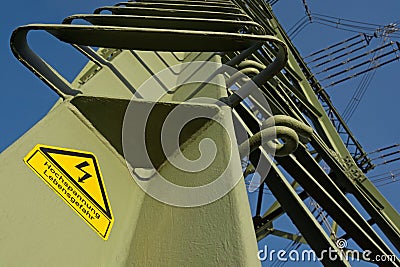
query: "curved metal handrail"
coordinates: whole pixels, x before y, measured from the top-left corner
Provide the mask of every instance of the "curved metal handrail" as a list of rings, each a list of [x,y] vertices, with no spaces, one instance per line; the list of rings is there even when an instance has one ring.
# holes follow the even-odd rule
[[[63,24],[72,24],[74,20],[82,19],[94,25],[105,26],[137,27],[152,28],[176,29],[187,30],[215,31],[237,33],[243,31],[247,28],[254,33],[265,34],[264,28],[259,24],[252,21],[225,20],[219,19],[190,18],[180,17],[154,16],[123,15],[97,14],[75,14],[64,19]]]
[[[94,11],[94,14],[99,14],[104,11],[108,11],[118,15],[135,15],[152,16],[150,15],[159,16],[179,17],[200,18],[220,19],[235,20],[244,20],[251,21],[251,19],[248,15],[244,14],[228,13],[223,12],[207,11],[198,11],[192,10],[164,8],[164,9],[157,8],[137,7],[123,7],[107,6],[102,7],[98,8]]]
[[[217,1],[211,1],[207,0],[207,5],[212,6],[223,6],[236,7],[238,6],[232,3],[233,2]],[[185,5],[188,3],[187,0],[168,0],[168,3],[175,4]],[[192,0],[190,2],[190,4],[195,5],[202,5],[205,3],[204,1]],[[134,2],[142,2],[155,3],[159,3],[159,0],[137,0]]]
[[[56,71],[52,68],[29,47],[26,36],[31,31],[43,30],[51,34],[60,40],[67,43],[86,46],[105,47],[134,50],[167,51],[179,52],[186,51],[206,52],[215,51],[232,51],[243,50],[249,47],[267,42],[274,42],[278,47],[281,41],[274,36],[226,33],[220,32],[204,32],[181,30],[148,29],[127,27],[93,26],[73,25],[51,25],[33,24],[17,28],[13,33],[11,39],[11,47],[14,54],[18,59],[56,92],[60,96],[65,99],[67,95],[76,95],[79,91],[71,88],[68,82]],[[267,73],[260,72],[262,79]],[[139,38],[142,42],[136,42]],[[159,40],[166,40],[160,43]],[[272,72],[266,76],[272,75]],[[271,65],[276,66],[273,62]]]
[[[221,1],[217,0],[206,0],[208,5],[209,4],[221,5],[238,6],[230,1],[222,0]],[[187,1],[189,0],[165,0],[169,3],[174,3],[187,4]],[[155,2],[159,3],[161,1],[159,0],[134,0],[136,2]],[[204,4],[204,1],[198,0],[190,0],[190,1],[191,4],[195,3],[200,4]],[[127,1],[129,2],[133,2],[133,0],[129,0]]]
[[[74,96],[81,92],[72,88],[69,82],[64,79],[59,73],[48,64],[31,49],[28,44],[27,37],[28,33],[32,30],[36,30],[41,28],[41,25],[33,25],[29,27],[21,27],[16,29],[12,34],[10,43],[11,49],[15,57],[24,65],[29,69],[37,76],[42,80],[62,98],[65,99],[67,95]]]
[[[214,11],[215,12],[232,13],[239,14],[244,14],[242,10],[236,7],[230,6],[229,7],[225,6],[220,6],[210,5],[209,6],[207,2],[205,2],[201,5],[194,5],[189,1],[187,1],[183,6],[185,10],[198,11],[209,11],[210,9]],[[166,2],[150,2],[145,1],[141,2],[121,2],[114,5],[115,6],[120,7],[118,6],[133,7],[146,7],[164,9],[180,9],[181,6],[182,8],[182,4],[177,4]]]
[[[247,83],[240,88],[240,89],[236,91],[227,98],[221,99],[225,103],[232,107],[236,106],[244,99],[257,87],[254,86],[260,87],[277,74],[284,68],[287,62],[288,58],[288,53],[286,45],[279,39],[275,41],[275,44],[278,49],[278,51],[274,61],[263,69],[256,75],[252,79],[252,83]],[[258,66],[256,64],[256,69]],[[253,64],[249,64],[250,66]]]

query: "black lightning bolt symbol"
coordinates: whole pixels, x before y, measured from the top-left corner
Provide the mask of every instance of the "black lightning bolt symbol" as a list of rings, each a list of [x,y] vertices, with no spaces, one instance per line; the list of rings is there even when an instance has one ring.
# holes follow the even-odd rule
[[[84,183],[85,180],[93,176],[91,175],[81,168],[83,168],[89,166],[89,163],[86,161],[83,162],[75,166],[78,169],[84,173],[84,174],[80,179],[79,177],[78,182],[83,183]]]

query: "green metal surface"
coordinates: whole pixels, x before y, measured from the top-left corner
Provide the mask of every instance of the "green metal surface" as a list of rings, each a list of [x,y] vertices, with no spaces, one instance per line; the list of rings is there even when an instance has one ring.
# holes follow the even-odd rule
[[[257,266],[256,246],[244,184],[240,182],[234,190],[225,197],[209,205],[196,208],[178,208],[161,203],[146,195],[132,179],[122,157],[79,111],[75,106],[67,102],[63,102],[56,107],[40,122],[0,156],[0,177],[19,177],[9,184],[8,179],[0,179],[2,191],[1,197],[4,215],[1,219],[0,223],[7,231],[3,232],[1,242],[3,248],[0,253],[1,263],[6,266],[21,266],[29,262],[29,266],[133,266],[203,266],[220,262],[222,267],[228,265],[245,266]],[[97,155],[115,218],[115,222],[109,240],[103,241],[53,192],[25,165],[21,159],[38,143],[89,151]],[[224,227],[225,218],[231,218],[231,227]],[[183,183],[188,177],[175,177]],[[229,239],[229,248],[224,246]],[[167,166],[161,172],[168,172]],[[19,255],[24,250],[24,258]]]
[[[70,15],[60,24],[36,24],[19,27],[12,35],[11,46],[16,57],[62,98],[39,123],[0,155],[0,200],[3,204],[0,225],[7,230],[0,234],[0,265],[13,266],[118,266],[261,266],[257,256],[257,241],[272,234],[307,244],[318,253],[331,248],[339,255],[335,235],[326,232],[303,201],[311,196],[334,220],[335,234],[340,228],[364,250],[371,250],[373,255],[395,255],[371,224],[375,223],[398,251],[400,247],[400,216],[360,170],[360,165],[345,145],[320,101],[323,88],[315,90],[316,82],[310,82],[309,71],[276,19],[269,5],[260,0],[248,2],[240,0],[213,1],[149,0],[123,3],[96,9],[95,14]],[[200,141],[209,138],[215,142],[218,153],[210,167],[199,172],[187,172],[177,169],[162,149],[161,128],[168,115],[179,105],[183,113],[210,114],[217,117],[233,132],[233,115],[250,136],[243,144],[251,144],[250,165],[244,175],[257,171],[265,181],[261,184],[256,214],[252,220],[245,184],[242,180],[227,194],[212,203],[195,207],[180,207],[166,204],[145,193],[137,181],[139,175],[135,169],[149,168],[148,163],[139,152],[134,159],[124,158],[123,123],[131,103],[139,111],[130,123],[140,126],[146,123],[146,141],[143,148],[141,132],[134,132],[130,142],[137,151],[148,149],[150,161],[157,171],[169,181],[181,186],[193,187],[211,183],[227,165],[232,176],[241,177],[241,147],[230,149],[229,137],[217,122],[203,118],[189,122],[179,135],[179,147],[187,159],[196,160],[199,156]],[[24,164],[23,158],[38,144],[88,151],[97,156],[113,212],[114,224],[107,242],[101,239],[49,188]],[[31,50],[27,41],[28,31],[47,31],[62,42],[70,44],[90,60],[71,84]],[[182,63],[201,61],[217,63],[206,72],[213,73],[214,84],[192,83],[170,89],[160,79],[157,84],[165,89],[162,98],[157,90],[143,90],[142,84],[159,72]],[[259,137],[269,137],[269,146],[284,147],[271,141],[275,130],[284,141],[292,140],[292,146],[272,162],[264,149],[259,147],[262,143]],[[234,86],[251,79],[269,102],[273,114],[251,95],[253,88],[247,83],[238,90],[225,89],[227,84]],[[274,229],[274,221],[283,214],[287,215],[302,235],[297,235]],[[264,184],[270,189],[277,201],[264,214],[260,214]],[[222,62],[238,69],[251,78],[231,77],[217,68]],[[184,83],[189,71],[183,67],[169,70],[176,84]],[[372,218],[364,218],[345,194],[353,194]],[[204,97],[229,104],[224,106],[196,102],[188,104],[183,102],[198,97]],[[322,258],[324,266],[350,266],[346,260]],[[260,159],[272,163],[270,174],[257,166]],[[318,163],[322,158],[332,171],[327,174]],[[399,266],[399,259],[389,262],[382,262],[381,266]],[[247,98],[254,107],[252,111],[240,98]],[[274,126],[267,118],[277,114]],[[154,105],[147,121],[145,111]],[[348,128],[344,126],[350,137],[355,140]],[[102,47],[96,52],[90,46]],[[305,190],[298,194],[296,188]]]
[[[123,37],[124,27],[114,38],[107,27],[102,28],[103,36],[94,28],[88,34],[97,33],[93,38],[75,39],[82,34],[82,28],[74,25],[67,29],[57,26],[36,25],[14,32],[15,36],[22,32],[22,39],[25,30],[44,29],[63,40],[85,46],[87,39],[93,45],[105,47],[112,45],[113,49],[100,49],[97,57],[89,50],[81,50],[92,59],[68,88],[77,88],[83,95],[61,102],[40,122],[12,146],[1,154],[1,177],[15,175],[24,176],[22,183],[37,183],[28,196],[34,199],[29,203],[36,207],[44,206],[39,213],[31,209],[32,214],[38,215],[36,220],[13,222],[13,229],[2,240],[2,244],[9,243],[9,249],[3,251],[2,263],[20,265],[27,261],[34,266],[50,266],[55,263],[60,266],[234,266],[259,266],[255,235],[252,227],[251,216],[244,183],[240,182],[228,195],[210,204],[194,208],[179,208],[162,203],[145,194],[136,184],[128,170],[122,156],[121,135],[122,121],[127,104],[141,84],[159,71],[185,61],[197,60],[220,61],[218,55],[207,53],[179,53],[183,51],[200,50],[219,50],[218,45],[228,46],[232,49],[244,48],[250,44],[238,39],[238,47],[233,46],[228,36],[224,44],[217,40],[207,48],[201,38],[197,41],[190,39],[190,32],[176,31],[177,35],[165,35],[167,39],[175,41],[168,43],[159,43],[157,33],[164,35],[163,31],[142,31],[149,37],[128,34]],[[98,157],[115,219],[113,228],[108,241],[101,240],[48,188],[23,164],[22,158],[38,143],[90,151]],[[192,94],[197,86],[188,85],[163,98],[174,103],[158,103],[157,114],[153,120],[155,125],[160,122],[159,115],[169,113],[172,107]],[[159,170],[178,184],[205,183],[214,176],[206,172],[191,175],[178,173],[168,163]],[[225,166],[226,140],[217,128],[209,126],[197,138],[211,137],[217,142],[219,151],[224,151],[211,170]],[[192,96],[205,96],[218,99],[226,94],[222,87],[206,86],[202,91]],[[147,50],[172,50],[178,53],[166,52],[121,51],[117,48],[133,48],[134,42]],[[18,205],[23,205],[29,199],[21,197],[19,202],[6,211],[10,217],[17,217]],[[24,243],[19,248],[33,253],[24,258],[17,258],[16,243]],[[185,146],[186,153],[197,153],[198,142],[193,140]],[[7,199],[16,192],[5,185],[3,197]],[[165,159],[157,156],[157,147],[151,146],[159,166]],[[158,96],[150,91],[145,93],[144,99],[153,99]],[[229,111],[220,113],[230,125]],[[182,37],[181,47],[176,47],[178,35]],[[188,128],[194,131],[204,126],[199,124]],[[236,158],[237,172],[240,176],[240,160]],[[3,219],[1,225],[10,224],[10,219]],[[32,61],[32,54],[25,57],[26,62]],[[39,204],[40,200],[52,203],[49,207],[43,203]],[[231,227],[226,227],[224,223],[229,218]],[[147,39],[139,43],[135,41],[138,37]],[[125,42],[127,38],[133,38],[131,44]],[[65,261],[58,261],[62,252]],[[17,185],[11,185],[16,190],[22,189]],[[41,195],[38,201],[31,196]],[[39,252],[32,246],[41,247]],[[115,47],[119,42],[124,47]],[[3,169],[3,163],[9,167]],[[110,40],[109,45],[103,40]],[[21,173],[14,173],[17,168]],[[31,229],[36,229],[32,236]],[[190,131],[186,138],[191,137]],[[23,242],[27,237],[29,242]],[[13,44],[18,45],[18,40]]]
[[[322,255],[323,251],[333,251],[336,256],[335,258],[322,257],[321,262],[326,266],[350,266],[347,260],[341,259],[340,254],[341,252],[337,250],[334,243],[326,234],[322,227],[312,215],[310,211],[297,195],[295,191],[285,179],[283,175],[276,169],[266,180],[266,183],[272,192],[277,196],[278,201],[282,203],[283,207],[298,229],[301,231],[304,238],[307,242],[318,255]]]

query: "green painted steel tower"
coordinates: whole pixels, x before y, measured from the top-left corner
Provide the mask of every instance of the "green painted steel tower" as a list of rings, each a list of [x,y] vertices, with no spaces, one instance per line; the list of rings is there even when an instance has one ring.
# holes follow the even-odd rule
[[[259,251],[257,242],[274,235],[308,245],[324,266],[350,266],[349,261],[360,253],[369,254],[363,260],[382,266],[400,266],[400,260],[395,256],[400,250],[400,216],[364,174],[373,167],[364,151],[330,101],[329,96],[311,72],[275,17],[269,4],[261,0],[148,0],[125,2],[98,8],[91,14],[78,14],[67,17],[59,24],[33,24],[19,27],[13,32],[10,43],[14,56],[60,97],[47,115],[0,155],[1,211],[0,266],[261,266],[260,258],[265,251]],[[71,84],[31,48],[27,36],[41,31],[71,45],[89,61]],[[310,198],[328,215],[331,232],[327,232],[305,203]],[[286,214],[299,233],[280,231],[278,218]],[[263,188],[268,188],[277,200],[267,209],[263,208]],[[348,251],[342,243],[352,239],[361,251]],[[259,192],[256,199],[248,198],[246,183],[249,190]],[[249,200],[256,203],[255,214],[250,211]],[[369,217],[362,216],[360,209],[365,210]],[[3,177],[15,177],[11,183]],[[390,260],[378,261],[382,256]]]

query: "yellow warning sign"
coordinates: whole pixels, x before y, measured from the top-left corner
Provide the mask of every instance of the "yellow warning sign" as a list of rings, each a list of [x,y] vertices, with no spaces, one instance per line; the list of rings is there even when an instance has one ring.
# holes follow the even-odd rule
[[[99,167],[95,155],[89,152],[49,146],[39,144],[24,158],[24,162],[46,182],[50,188],[54,190],[63,200],[105,240],[107,240],[113,224],[113,218],[107,195]]]

